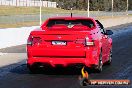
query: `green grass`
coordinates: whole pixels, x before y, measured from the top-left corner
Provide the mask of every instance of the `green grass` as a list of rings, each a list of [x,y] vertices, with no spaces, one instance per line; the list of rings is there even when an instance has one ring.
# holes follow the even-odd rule
[[[0,28],[11,28],[24,27],[37,26],[39,26],[39,22],[37,21],[33,21],[35,22],[18,22],[14,24],[0,24]]]
[[[8,15],[6,16],[11,15],[24,15],[35,14],[39,14],[39,12],[40,8],[38,7],[22,7],[8,6],[0,6],[0,15],[4,15],[4,16]],[[66,10],[58,8],[50,8],[42,7],[42,12],[43,14],[56,13],[69,13],[72,11],[70,10]],[[71,12],[76,13],[86,13],[86,11],[82,11],[74,10]]]
[[[39,14],[39,9],[41,8],[37,7],[22,7],[8,6],[0,6],[0,16],[8,16],[12,17],[12,15],[28,15],[35,14]],[[0,28],[9,28],[9,27],[11,28],[16,27],[31,26],[39,25],[39,21],[29,22],[29,21],[27,22],[18,22],[14,24],[12,23],[9,24],[8,22],[6,23],[0,24]],[[66,10],[58,8],[49,8],[43,7],[42,10],[42,14],[47,14],[51,13],[52,14],[69,13],[71,12],[71,10]],[[88,12],[86,11],[72,10],[72,14],[73,13],[78,13],[83,14]],[[99,17],[96,17],[96,19],[107,19],[112,17],[110,16],[103,16]],[[90,14],[97,13],[99,12],[97,11],[90,11]],[[121,16],[116,17],[116,16],[112,18],[117,18]],[[132,14],[131,14],[127,16],[132,16]],[[15,20],[14,18],[13,22]]]

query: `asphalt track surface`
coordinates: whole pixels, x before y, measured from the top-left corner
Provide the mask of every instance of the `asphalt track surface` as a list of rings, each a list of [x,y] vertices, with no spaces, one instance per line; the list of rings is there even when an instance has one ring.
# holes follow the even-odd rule
[[[78,76],[79,78],[80,73],[80,69],[77,69],[73,68],[69,70],[62,68],[64,69],[57,69],[50,71],[46,72],[42,72],[38,74],[29,74],[29,72],[27,68],[26,69],[26,64],[20,62],[19,64],[17,63],[6,66],[0,68],[0,88],[82,88],[82,86],[80,86]],[[105,65],[104,67],[103,65],[103,72],[99,73],[94,73],[96,72],[89,71],[90,78],[93,79],[130,79],[128,80],[132,81],[132,24],[128,26],[121,26],[109,29],[113,29],[114,34],[111,36],[113,39],[113,61],[111,65],[109,66]],[[25,49],[25,45],[23,45],[21,46],[13,47],[1,50],[0,51],[0,52],[13,53],[26,53]],[[131,84],[127,86],[87,86],[83,88],[132,88],[132,84]],[[4,73],[5,73],[5,75],[1,75],[2,69],[6,69]]]

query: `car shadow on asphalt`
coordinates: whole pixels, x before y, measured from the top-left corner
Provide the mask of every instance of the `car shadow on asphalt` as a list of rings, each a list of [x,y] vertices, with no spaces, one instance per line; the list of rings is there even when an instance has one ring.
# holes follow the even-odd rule
[[[81,69],[83,68],[69,67],[65,67],[67,68],[61,67],[57,67],[59,68],[49,68],[43,69],[43,68],[38,70],[36,73],[33,74],[36,74],[51,75],[81,75]],[[4,68],[12,67],[9,71],[10,73],[21,74],[32,74],[34,73],[30,73],[29,69],[28,69],[26,64],[19,64],[18,66],[14,67],[11,66],[13,65],[10,65]],[[89,74],[96,73],[95,70],[94,70],[87,68],[86,70]]]
[[[38,70],[36,73],[33,74],[39,74],[50,75],[81,75],[81,69],[79,68],[65,68],[62,67],[58,68],[49,68],[43,69],[43,68]],[[11,73],[22,74],[31,74],[33,73],[30,73],[30,72],[27,67],[26,64],[22,64],[10,70]]]
[[[57,68],[40,69],[36,74],[35,72],[35,75],[38,74],[50,76],[58,76],[56,75],[60,76],[64,76],[65,75],[66,76],[81,75],[81,69],[83,68],[69,67],[65,68],[61,67]],[[29,69],[28,69],[26,64],[25,61],[23,61],[16,63],[12,64],[2,67],[0,67],[0,75],[5,75],[6,73],[17,74],[23,75],[21,74],[26,75],[32,75],[34,74],[30,73]],[[87,74],[92,74],[97,73],[97,74],[99,73],[95,72],[96,71],[91,69],[87,69],[85,70],[89,73]],[[102,67],[105,68],[107,68],[107,66]]]

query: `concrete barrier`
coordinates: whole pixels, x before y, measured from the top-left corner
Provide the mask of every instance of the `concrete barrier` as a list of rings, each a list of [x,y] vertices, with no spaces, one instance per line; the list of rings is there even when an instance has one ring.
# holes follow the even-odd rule
[[[30,32],[36,28],[38,28],[38,26],[34,26],[32,27],[28,27],[14,28],[0,29],[0,48],[4,48],[8,47],[15,46],[23,44],[26,44],[28,36],[29,36]]]
[[[104,26],[106,28],[114,26],[117,26],[123,24],[131,23],[132,21],[132,16],[125,16],[123,17],[116,17],[110,18],[100,19],[100,21]]]
[[[28,27],[14,28],[0,29],[0,48],[4,48],[14,46],[25,44],[26,44],[28,36],[29,36],[30,32],[36,28],[40,27],[38,26],[34,26],[32,27]],[[115,18],[101,19],[100,20],[104,26],[105,28],[119,25],[123,24],[130,23],[132,22],[132,16],[128,16],[130,17],[121,17]]]

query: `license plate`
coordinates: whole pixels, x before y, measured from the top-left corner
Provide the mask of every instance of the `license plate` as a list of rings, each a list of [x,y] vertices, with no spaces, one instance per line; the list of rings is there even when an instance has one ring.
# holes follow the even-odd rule
[[[52,41],[52,45],[66,45],[66,42],[64,41]]]

